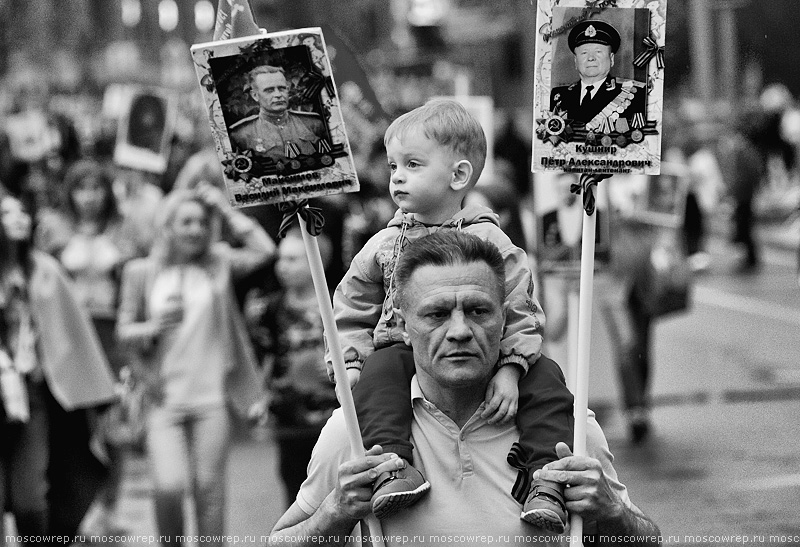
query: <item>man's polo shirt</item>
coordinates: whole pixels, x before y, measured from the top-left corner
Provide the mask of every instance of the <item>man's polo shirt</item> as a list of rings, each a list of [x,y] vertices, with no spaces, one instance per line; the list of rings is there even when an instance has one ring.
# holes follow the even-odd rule
[[[425,399],[416,377],[412,378],[411,390],[414,420],[411,440],[414,445],[414,464],[431,484],[430,492],[416,504],[382,521],[382,526],[387,545],[462,545],[466,546],[505,545],[564,545],[564,538],[555,539],[553,534],[535,527],[520,519],[521,507],[510,494],[518,472],[507,463],[506,458],[511,446],[520,436],[515,424],[490,424],[480,416],[484,408],[483,402],[461,429],[432,403]],[[308,468],[308,476],[297,496],[297,505],[308,514],[313,514],[336,485],[338,465],[350,459],[349,442],[341,409],[337,409],[321,433]],[[629,506],[630,502],[625,486],[618,481],[605,438],[591,412],[587,427],[587,452],[601,462],[611,485]]]

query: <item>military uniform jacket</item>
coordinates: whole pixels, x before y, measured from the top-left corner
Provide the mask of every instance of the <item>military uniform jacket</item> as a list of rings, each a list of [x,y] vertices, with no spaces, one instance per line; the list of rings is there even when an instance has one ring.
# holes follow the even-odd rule
[[[582,108],[581,103],[581,86],[579,81],[567,86],[559,86],[554,88],[551,93],[551,111],[566,111],[568,118],[580,123],[596,125],[595,130],[602,131],[604,122],[608,119],[615,123],[617,119],[626,119],[629,128],[632,124],[632,120],[636,114],[646,115],[646,91],[642,83],[631,80],[610,77],[600,84],[600,88],[590,100]],[[613,124],[611,129],[615,128]]]
[[[230,133],[232,147],[236,150],[252,150],[257,154],[277,158],[300,154],[309,155],[317,152],[317,142],[325,136],[323,120],[315,113],[288,111],[286,122],[282,125],[277,125],[257,114],[243,119],[233,125]]]

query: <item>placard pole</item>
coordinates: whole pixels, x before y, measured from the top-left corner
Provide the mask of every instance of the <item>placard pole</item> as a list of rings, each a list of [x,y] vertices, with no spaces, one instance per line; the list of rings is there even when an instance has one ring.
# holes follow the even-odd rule
[[[577,358],[574,399],[575,411],[575,421],[573,447],[573,455],[578,456],[586,456],[586,437],[588,413],[588,396],[591,330],[595,243],[597,213],[589,214],[584,210],[583,220],[579,304]],[[570,518],[570,543],[572,547],[582,547],[583,524],[582,517],[573,513]]]
[[[316,295],[321,315],[327,344],[330,351],[333,365],[337,396],[343,412],[352,454],[354,458],[364,457],[365,453],[355,408],[337,330],[318,243],[315,237],[309,234],[305,220],[298,213],[298,217],[309,263]],[[370,541],[373,547],[385,547],[382,530],[381,522],[371,513],[364,519],[369,530]]]

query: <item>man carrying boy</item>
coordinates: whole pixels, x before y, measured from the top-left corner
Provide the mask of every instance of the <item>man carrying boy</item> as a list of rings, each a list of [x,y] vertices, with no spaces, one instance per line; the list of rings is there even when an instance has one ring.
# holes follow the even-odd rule
[[[391,174],[389,191],[399,210],[387,228],[372,237],[354,259],[334,295],[334,310],[351,387],[356,384],[353,394],[366,447],[379,443],[386,451],[398,454],[409,465],[377,478],[372,511],[381,519],[421,499],[431,486],[413,465],[411,433],[410,380],[414,373],[414,359],[398,325],[395,309],[395,267],[408,243],[440,229],[470,232],[497,245],[505,263],[506,322],[495,373],[487,385],[484,417],[494,424],[516,417],[521,434],[516,454],[520,454],[520,475],[512,493],[524,506],[520,518],[554,531],[563,531],[567,516],[561,485],[531,480],[533,472],[557,458],[554,445],[559,441],[571,442],[573,425],[573,399],[566,387],[560,367],[548,360],[537,363],[541,350],[544,315],[533,293],[533,280],[526,253],[514,245],[498,226],[498,216],[483,206],[461,209],[465,195],[473,188],[483,168],[486,155],[486,139],[480,124],[457,101],[436,99],[396,119],[387,130],[384,141]]]
[[[496,464],[520,434],[515,424],[491,424],[481,416],[486,390],[500,353],[506,313],[504,260],[496,246],[477,236],[460,231],[440,231],[412,242],[396,269],[398,322],[406,343],[412,347],[415,372],[406,404],[413,407],[412,436],[416,460],[430,473],[432,494],[413,507],[382,521],[382,531],[388,547],[403,544],[484,546],[491,543],[509,546],[562,545],[566,538],[546,533],[519,519],[519,505],[507,495],[506,484],[514,479],[514,468]],[[308,475],[293,506],[277,521],[268,545],[343,545],[349,542],[356,523],[370,512],[373,480],[384,474],[406,467],[405,461],[375,445],[361,458],[352,457],[341,409],[337,409],[323,430],[313,453]],[[569,508],[584,519],[584,533],[595,536],[598,545],[637,544],[649,547],[659,545],[659,528],[630,501],[626,487],[618,481],[605,438],[592,414],[587,421],[587,456],[573,457],[565,443],[557,444],[558,459],[536,473],[556,484],[569,484],[564,493]],[[540,362],[553,363],[544,355]]]

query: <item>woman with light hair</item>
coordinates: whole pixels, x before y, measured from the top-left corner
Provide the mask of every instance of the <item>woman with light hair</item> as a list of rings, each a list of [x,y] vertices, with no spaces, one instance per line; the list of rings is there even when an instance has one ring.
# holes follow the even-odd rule
[[[148,258],[129,261],[124,270],[117,333],[121,341],[135,349],[134,369],[147,388],[149,407],[147,413],[147,444],[154,485],[156,521],[159,535],[176,544],[185,533],[182,505],[185,493],[193,493],[198,531],[201,536],[218,537],[224,533],[225,497],[225,473],[230,447],[231,419],[229,408],[244,416],[260,398],[262,382],[257,374],[256,361],[232,288],[232,281],[253,271],[275,255],[275,244],[259,225],[244,214],[231,208],[221,191],[205,183],[194,190],[177,190],[165,197],[158,224],[159,239]],[[225,223],[243,246],[234,248],[213,238],[219,224]]]

